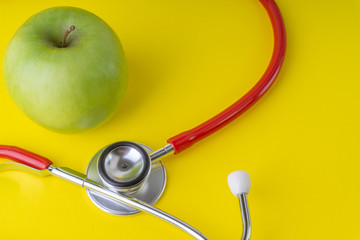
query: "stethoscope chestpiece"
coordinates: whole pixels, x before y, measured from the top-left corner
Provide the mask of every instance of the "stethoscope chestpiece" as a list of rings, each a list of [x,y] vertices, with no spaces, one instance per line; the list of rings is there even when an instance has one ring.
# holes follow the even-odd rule
[[[111,189],[121,192],[125,192],[130,193],[140,188],[146,181],[150,175],[151,167],[151,160],[147,151],[140,145],[134,142],[122,141],[111,144],[106,147],[102,152],[99,158],[97,166],[99,175],[104,184]]]
[[[125,141],[120,141],[106,146],[98,151],[91,160],[85,172],[89,180],[99,183],[112,191],[121,193],[152,205],[159,199],[163,192],[166,184],[166,172],[161,160],[151,162],[150,153],[154,151],[149,147],[140,143]],[[86,189],[88,195],[94,204],[102,210],[112,214],[121,215],[126,215],[138,213],[137,209],[127,206],[120,202],[111,199],[90,189]]]

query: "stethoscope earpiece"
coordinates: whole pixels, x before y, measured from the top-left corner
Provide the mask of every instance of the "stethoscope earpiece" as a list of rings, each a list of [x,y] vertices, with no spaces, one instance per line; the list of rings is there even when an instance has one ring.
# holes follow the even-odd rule
[[[229,174],[228,177],[228,184],[231,191],[234,195],[234,196],[238,196],[242,194],[248,194],[250,190],[251,183],[250,178],[250,176],[248,172],[239,170],[240,171],[235,171]]]
[[[241,170],[230,173],[228,177],[228,184],[230,189],[234,196],[238,197],[240,207],[243,225],[243,229],[242,240],[245,240],[250,239],[251,229],[251,224],[248,204],[247,201],[247,194],[249,193],[251,184],[249,172],[248,174],[246,171],[239,171]]]

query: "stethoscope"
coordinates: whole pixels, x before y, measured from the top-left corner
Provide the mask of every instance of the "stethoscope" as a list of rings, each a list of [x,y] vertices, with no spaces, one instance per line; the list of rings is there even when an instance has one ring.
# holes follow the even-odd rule
[[[87,194],[95,205],[106,212],[119,215],[126,215],[133,214],[143,211],[158,217],[180,228],[197,239],[209,239],[200,232],[191,226],[177,218],[153,206],[163,193],[166,181],[166,174],[164,166],[160,158],[170,153],[178,154],[191,146],[196,142],[208,136],[238,117],[260,99],[270,87],[276,78],[283,63],[286,45],[285,29],[281,14],[274,0],[260,0],[269,15],[273,27],[274,37],[274,49],[270,63],[262,77],[254,87],[235,103],[211,119],[188,131],[179,134],[167,140],[168,144],[159,150],[154,151],[149,147],[139,143],[122,141],[111,144],[99,150],[91,160],[84,174],[65,167],[57,167],[48,159],[20,148],[16,147],[0,145],[0,157],[13,160],[18,163],[5,163],[0,165],[0,170],[26,170],[41,176],[54,175],[76,184],[86,189]],[[250,188],[250,175],[243,171],[235,171],[228,176],[229,186],[232,192],[239,200],[243,224],[243,232],[242,239],[250,239],[250,218],[246,195]]]

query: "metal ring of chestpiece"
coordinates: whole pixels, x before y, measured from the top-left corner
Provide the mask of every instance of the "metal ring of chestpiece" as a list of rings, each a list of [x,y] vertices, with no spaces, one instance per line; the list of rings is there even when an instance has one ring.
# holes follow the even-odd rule
[[[98,160],[98,168],[99,176],[108,187],[113,188],[120,191],[139,188],[149,175],[151,168],[151,161],[149,155],[145,149],[139,145],[128,141],[122,141],[110,145],[104,149]]]
[[[149,152],[153,152],[151,148],[138,143],[127,141],[121,141],[108,145],[97,152],[90,162],[86,171],[86,174],[89,179],[104,185],[112,191],[122,193],[145,202],[152,205],[159,199],[163,192],[166,184],[166,171],[161,161],[152,162]],[[92,190],[86,189],[88,195],[94,204],[101,209],[112,214],[122,215],[126,215],[138,213],[140,211],[130,207],[118,201],[115,201]]]

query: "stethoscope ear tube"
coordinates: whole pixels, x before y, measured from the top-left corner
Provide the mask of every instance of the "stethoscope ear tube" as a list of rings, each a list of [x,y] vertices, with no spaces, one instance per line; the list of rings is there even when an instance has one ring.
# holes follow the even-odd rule
[[[235,103],[217,115],[198,126],[188,131],[186,131],[168,139],[167,142],[172,145],[175,153],[176,154],[190,147],[195,143],[217,131],[238,117],[254,104],[264,95],[274,82],[282,66],[285,54],[286,44],[286,38],[284,22],[279,9],[273,0],[259,0],[265,8],[270,18],[273,27],[274,39],[274,48],[271,60],[265,72],[257,84]]]
[[[49,159],[23,149],[16,147],[12,146],[0,145],[0,158],[3,158],[11,160],[38,170],[44,170],[49,168],[49,167],[52,163]]]
[[[246,240],[250,239],[251,231],[251,224],[249,210],[247,200],[247,194],[249,193],[251,184],[250,177],[249,173],[248,173],[244,171],[235,171],[231,173],[230,173],[228,177],[228,184],[231,191],[234,195],[238,198],[240,207],[243,225],[243,229],[242,240]]]

